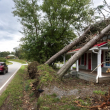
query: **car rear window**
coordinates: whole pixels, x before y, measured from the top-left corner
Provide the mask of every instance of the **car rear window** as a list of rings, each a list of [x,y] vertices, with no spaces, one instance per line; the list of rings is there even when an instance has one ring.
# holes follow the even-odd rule
[[[4,63],[0,63],[0,67],[2,65],[4,65]]]

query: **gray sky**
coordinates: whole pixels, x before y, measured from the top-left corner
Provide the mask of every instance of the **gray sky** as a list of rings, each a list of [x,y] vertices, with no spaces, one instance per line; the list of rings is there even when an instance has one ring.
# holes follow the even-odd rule
[[[12,13],[12,7],[14,7],[14,2],[11,0],[0,0],[0,51],[13,51],[13,48],[19,45],[19,42],[18,42],[22,35],[19,33],[19,31],[21,28],[21,26],[17,19],[17,17],[14,17]]]
[[[11,51],[9,52],[13,51],[13,50],[14,47],[18,47],[20,42],[19,41],[22,36],[19,32],[20,31],[22,26],[20,24],[17,19],[19,18],[15,17],[14,17],[12,13],[13,9],[12,9],[14,6],[14,2],[11,0],[0,0],[0,51]],[[93,0],[94,5],[93,3],[93,5],[96,7],[98,5],[99,5],[103,4],[103,0]],[[109,3],[110,3],[110,0],[105,0]]]

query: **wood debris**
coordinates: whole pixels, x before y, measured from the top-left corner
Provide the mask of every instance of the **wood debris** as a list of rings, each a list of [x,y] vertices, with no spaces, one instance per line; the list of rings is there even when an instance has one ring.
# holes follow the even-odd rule
[[[110,68],[108,68],[106,72],[106,73],[110,73]]]
[[[84,108],[88,108],[90,110],[109,110],[110,108],[110,87],[109,90],[108,94],[106,94],[103,96],[101,96],[101,101],[99,102],[95,102],[99,104],[98,105],[90,107],[81,105],[79,101],[75,101],[73,102],[77,104],[77,106]]]

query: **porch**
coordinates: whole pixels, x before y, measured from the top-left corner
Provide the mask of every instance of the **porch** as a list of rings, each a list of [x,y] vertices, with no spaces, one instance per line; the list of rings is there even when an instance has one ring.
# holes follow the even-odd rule
[[[106,73],[102,72],[102,76],[101,77],[97,77],[97,71],[96,71],[92,73],[91,72],[90,70],[79,69],[79,71],[77,71],[74,69],[71,71],[72,75],[76,75],[78,78],[83,79],[87,81],[96,82],[97,83],[101,83],[105,81],[110,81],[110,73]]]

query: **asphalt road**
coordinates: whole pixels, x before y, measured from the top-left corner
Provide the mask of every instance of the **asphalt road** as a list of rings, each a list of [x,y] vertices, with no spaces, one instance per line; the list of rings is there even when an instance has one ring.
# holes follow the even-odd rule
[[[22,64],[21,63],[13,62],[12,61],[13,64],[12,65],[8,65],[8,73],[7,73],[4,75],[0,73],[0,95],[6,88],[6,87],[10,82],[13,77],[20,68]]]

